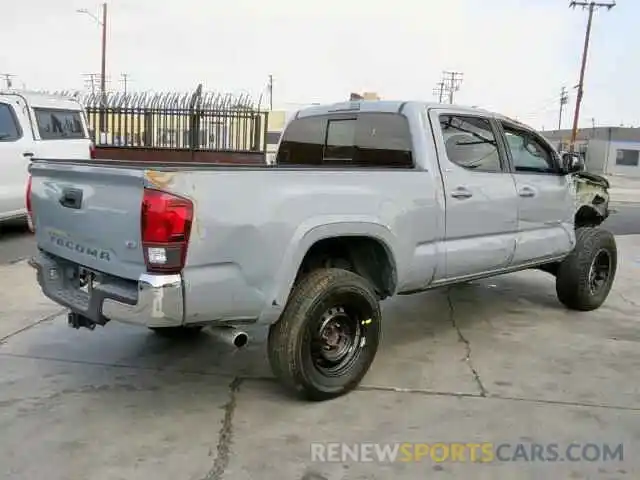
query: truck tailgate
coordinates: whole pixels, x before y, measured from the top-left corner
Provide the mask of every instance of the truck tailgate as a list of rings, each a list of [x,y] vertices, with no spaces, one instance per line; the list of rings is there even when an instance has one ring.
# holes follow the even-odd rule
[[[34,213],[33,219],[37,244],[41,250],[76,263],[89,269],[136,281],[146,270],[140,238],[140,214],[144,183],[144,170],[119,166],[89,165],[38,160],[31,163],[31,202]]]

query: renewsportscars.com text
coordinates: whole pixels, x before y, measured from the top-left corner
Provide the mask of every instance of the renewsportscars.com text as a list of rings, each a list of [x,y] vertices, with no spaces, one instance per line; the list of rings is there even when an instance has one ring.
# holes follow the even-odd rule
[[[311,443],[311,460],[315,462],[371,462],[382,463],[405,462],[479,462],[483,463],[498,462],[619,462],[624,460],[624,444],[594,443],[572,443],[564,445],[556,443],[471,443],[367,443],[347,444],[337,443]]]

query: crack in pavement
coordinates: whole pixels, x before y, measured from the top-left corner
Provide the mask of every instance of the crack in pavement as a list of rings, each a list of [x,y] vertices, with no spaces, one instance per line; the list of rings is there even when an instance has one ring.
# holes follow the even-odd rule
[[[640,308],[640,304],[639,304],[632,300],[626,297],[624,293],[618,292],[618,294],[623,301],[631,306],[638,308]]]
[[[8,353],[0,353],[0,357],[5,357],[47,361],[92,366],[98,366],[110,368],[149,371],[170,374],[199,375],[204,377],[233,378],[230,387],[230,401],[225,406],[225,419],[219,436],[226,432],[224,426],[228,425],[227,429],[231,427],[231,421],[235,411],[236,396],[240,385],[249,382],[258,382],[277,383],[276,379],[272,377],[254,376],[235,376],[222,372],[217,373],[182,370],[171,370],[152,367],[105,363],[51,358]],[[565,400],[558,400],[511,396],[498,394],[463,392],[440,391],[427,389],[372,385],[362,385],[357,387],[355,391],[373,391],[399,393],[430,396],[442,396],[458,398],[464,398],[487,399],[524,402],[564,406],[571,406],[608,409],[626,411],[640,411],[640,407],[630,407],[626,406]],[[215,477],[207,476],[204,480],[219,480]],[[214,471],[213,467],[209,475]]]
[[[51,321],[62,314],[68,309],[62,308],[53,313],[46,316],[36,321],[35,322],[17,330],[1,338],[0,339],[0,345],[5,344],[8,340],[17,335],[49,321]]]
[[[239,377],[235,377],[229,386],[229,401],[223,406],[225,413],[224,418],[222,422],[222,426],[219,432],[217,447],[217,455],[211,469],[202,480],[221,480],[223,477],[229,462],[231,450],[231,446],[233,442],[233,420],[235,412],[238,392],[243,379]]]
[[[458,325],[455,318],[455,311],[451,295],[451,289],[448,288],[446,294],[450,315],[450,321],[453,327],[457,332],[460,341],[465,344],[466,354],[465,360],[471,371],[473,377],[480,391],[480,397],[485,397],[489,394],[482,382],[479,374],[473,363],[471,356],[471,345],[467,338],[464,335]]]
[[[375,391],[414,394],[428,396],[440,396],[458,398],[465,398],[489,400],[497,400],[523,402],[559,406],[568,406],[592,408],[598,408],[622,411],[629,411],[640,412],[640,407],[632,407],[620,405],[614,405],[564,400],[558,400],[534,398],[512,396],[497,394],[492,394],[482,395],[481,393],[459,392],[451,392],[414,388],[403,388],[379,386],[360,386],[356,391]]]

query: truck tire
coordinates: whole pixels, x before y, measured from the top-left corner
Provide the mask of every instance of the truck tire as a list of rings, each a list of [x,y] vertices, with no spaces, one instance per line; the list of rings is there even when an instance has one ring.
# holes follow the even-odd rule
[[[269,360],[273,373],[283,386],[299,397],[314,401],[328,400],[345,394],[356,388],[371,366],[379,345],[381,322],[381,315],[378,300],[372,285],[365,278],[346,270],[331,268],[316,270],[303,277],[295,287],[280,319],[270,327],[268,341]]]
[[[186,327],[180,326],[178,327],[150,327],[149,329],[159,336],[164,337],[162,338],[177,339],[191,338],[198,335],[203,328],[200,326],[194,326]]]
[[[606,299],[613,284],[617,268],[617,248],[614,236],[608,231],[598,227],[594,228],[585,227],[576,229],[576,245],[573,251],[559,264],[556,277],[556,291],[558,299],[569,309],[580,311],[591,311],[600,307]]]

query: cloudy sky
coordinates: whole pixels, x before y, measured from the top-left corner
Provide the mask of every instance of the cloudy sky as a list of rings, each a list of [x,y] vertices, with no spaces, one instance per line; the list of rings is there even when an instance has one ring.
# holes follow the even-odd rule
[[[202,81],[206,89],[230,92],[248,91],[257,98],[264,91],[269,73],[274,76],[274,107],[288,109],[312,102],[329,102],[347,98],[351,91],[376,91],[385,98],[433,100],[433,89],[445,70],[464,71],[464,80],[455,103],[481,106],[514,116],[537,127],[556,128],[560,90],[566,85],[571,95],[563,127],[570,128],[587,12],[569,8],[569,0],[180,0],[109,0],[108,5],[108,49],[107,70],[111,88],[122,88],[121,73],[130,75],[129,90],[189,90]],[[13,83],[32,89],[83,89],[83,74],[100,72],[100,27],[88,16],[75,12],[83,8],[100,15],[100,3],[89,0],[5,0],[0,31],[0,72],[17,75]],[[597,11],[594,22],[581,125],[640,125],[640,97],[637,86],[640,76],[640,35],[636,35],[640,4],[637,0],[619,0],[615,9]]]

